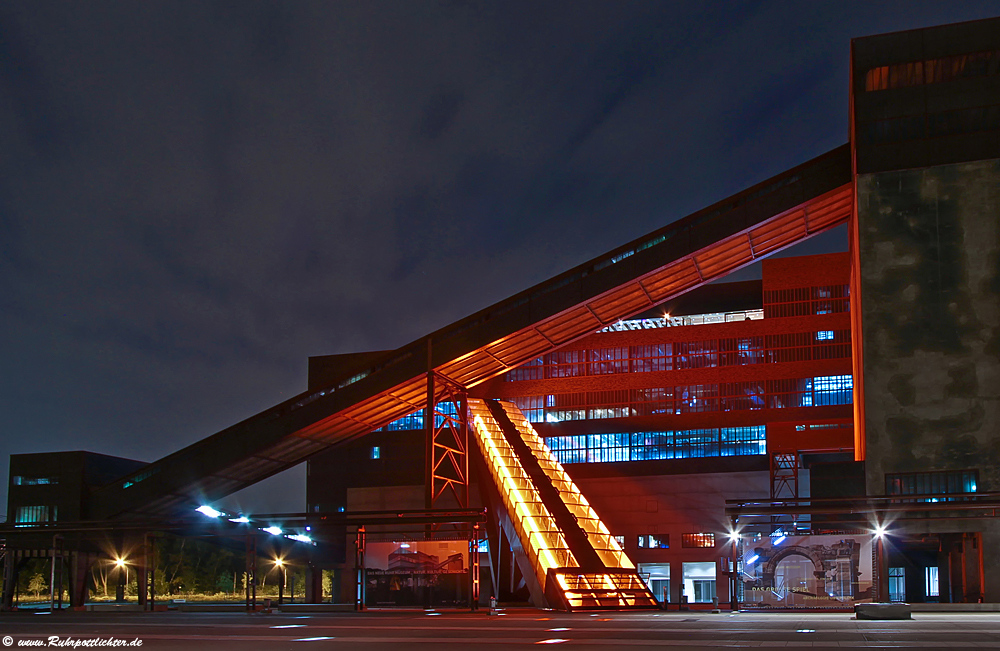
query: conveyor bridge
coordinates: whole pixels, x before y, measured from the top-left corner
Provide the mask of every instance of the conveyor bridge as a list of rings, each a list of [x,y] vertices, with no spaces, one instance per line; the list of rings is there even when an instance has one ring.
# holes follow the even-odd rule
[[[86,516],[90,519],[174,516],[248,486],[295,465],[331,445],[352,440],[441,399],[455,387],[467,389],[622,319],[639,313],[848,220],[854,206],[849,148],[845,145],[750,188],[382,356],[366,368],[344,368],[342,377],[323,389],[308,391],[195,443],[91,493]]]

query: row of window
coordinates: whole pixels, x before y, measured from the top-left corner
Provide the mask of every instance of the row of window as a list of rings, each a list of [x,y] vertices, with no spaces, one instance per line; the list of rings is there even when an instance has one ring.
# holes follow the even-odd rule
[[[637,567],[638,572],[660,604],[676,601],[683,596],[691,603],[710,603],[716,596],[716,578],[717,568],[715,562],[685,562],[680,564],[680,577],[674,576],[673,578],[677,585],[677,593],[671,590],[671,563],[640,563]]]
[[[689,413],[741,411],[767,409],[853,404],[853,379],[850,374],[797,379],[660,387],[611,391],[585,392],[516,397],[511,399],[531,422],[559,422],[567,420],[585,420]],[[424,429],[423,409],[387,424],[379,431],[411,431]],[[437,427],[443,424],[442,412],[456,416],[454,403],[444,402],[435,407]]]
[[[424,416],[425,410],[422,409],[394,421],[376,431],[407,431],[422,430],[424,427]],[[435,404],[435,426],[439,427],[443,426],[446,416],[450,418],[457,418],[458,414],[454,402],[447,401]]]
[[[511,399],[531,422],[554,422],[672,414],[752,410],[853,404],[853,379],[850,374],[809,378],[663,387],[517,397]]]
[[[889,598],[890,602],[902,602],[906,601],[906,573],[904,567],[890,567],[888,570],[888,584]],[[939,581],[939,568],[935,566],[924,566],[924,597],[933,598],[940,596]]]
[[[1000,74],[1000,51],[986,51],[919,61],[907,62],[873,68],[865,74],[865,91],[883,90],[950,81],[957,78],[978,77]]]
[[[28,526],[28,524],[54,522],[57,520],[58,510],[57,506],[51,505],[37,505],[33,506],[25,506],[17,507],[15,514],[15,526]]]
[[[887,495],[940,495],[970,493],[977,493],[978,475],[977,470],[962,470],[960,471],[944,471],[909,473],[886,473],[885,478]],[[920,501],[936,500],[936,498],[926,498]]]
[[[594,434],[549,437],[544,440],[556,459],[562,464],[581,463],[595,463],[752,455],[766,454],[766,426],[748,426],[746,427],[714,428],[674,431]]]
[[[668,342],[645,345],[557,351],[538,357],[507,373],[503,378],[509,382],[557,378],[590,376],[735,366],[851,357],[851,330],[845,330],[809,332],[684,342]]]
[[[767,290],[763,292],[764,312],[764,318],[771,318],[844,313],[850,311],[850,294],[848,285],[833,285],[804,288],[797,288],[777,290]]]
[[[715,533],[683,533],[681,536],[681,543],[683,548],[715,548]],[[637,537],[637,548],[642,549],[669,549],[669,534],[644,534]]]
[[[16,475],[12,477],[11,484],[16,486],[43,485],[54,485],[59,483],[58,477],[50,476],[46,477],[32,476],[26,476]]]
[[[626,331],[709,324],[751,320],[758,320],[763,318],[763,309],[691,315],[669,316],[635,319],[624,319],[613,323],[601,329],[599,333],[618,331]]]

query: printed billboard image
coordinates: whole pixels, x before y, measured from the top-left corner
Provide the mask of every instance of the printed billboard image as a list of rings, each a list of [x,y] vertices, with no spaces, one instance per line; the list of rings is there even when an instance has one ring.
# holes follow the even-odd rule
[[[872,536],[860,535],[834,535],[786,536],[778,534],[742,543],[741,602],[748,607],[799,608],[839,608],[852,607],[855,603],[872,601]]]
[[[468,563],[468,540],[446,541],[375,542],[366,544],[365,562],[366,568],[366,604],[373,607],[382,606],[420,606],[425,607],[462,604],[467,598],[469,586]]]

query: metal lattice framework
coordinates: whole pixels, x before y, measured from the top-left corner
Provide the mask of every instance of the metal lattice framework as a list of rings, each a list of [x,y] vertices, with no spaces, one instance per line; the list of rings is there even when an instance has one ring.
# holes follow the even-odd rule
[[[469,478],[467,392],[465,388],[442,375],[431,371],[427,379],[427,393],[428,397],[424,423],[427,434],[427,491],[426,508],[434,508],[448,492],[454,497],[457,508],[469,508]]]
[[[798,499],[798,485],[799,455],[796,450],[775,452],[770,454],[771,483],[771,499]]]

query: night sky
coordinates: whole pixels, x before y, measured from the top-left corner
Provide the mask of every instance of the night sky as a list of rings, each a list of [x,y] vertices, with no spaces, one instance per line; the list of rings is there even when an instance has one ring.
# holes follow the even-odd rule
[[[847,141],[849,40],[853,37],[996,15],[997,2],[430,2],[53,2],[0,0],[0,461],[5,504],[8,454],[80,449],[152,461],[305,390],[307,356],[396,347]],[[304,466],[238,496],[247,511],[304,509]],[[847,250],[843,227],[793,252]]]

